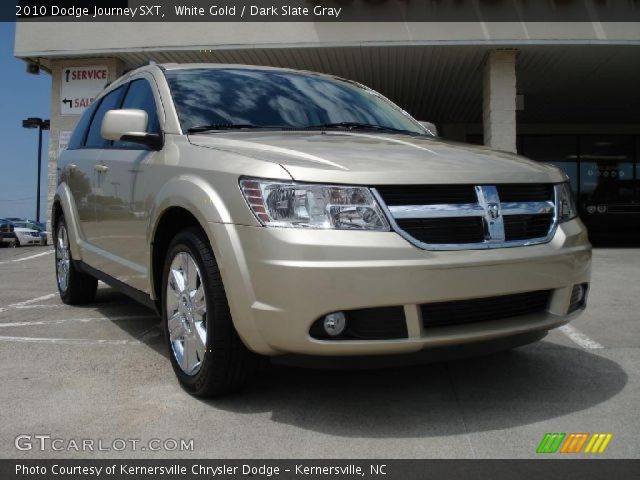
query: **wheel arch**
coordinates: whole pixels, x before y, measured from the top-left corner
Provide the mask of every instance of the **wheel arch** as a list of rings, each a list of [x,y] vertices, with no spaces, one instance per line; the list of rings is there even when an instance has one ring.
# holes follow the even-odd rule
[[[62,181],[58,186],[52,202],[51,213],[51,218],[52,238],[55,242],[57,231],[57,226],[61,217],[64,216],[68,231],[71,253],[74,260],[82,260],[82,254],[79,243],[82,239],[82,232],[76,207],[73,200],[73,196],[67,184]]]
[[[177,233],[190,227],[199,229],[203,232],[213,250],[207,231],[199,219],[193,213],[183,206],[171,206],[162,211],[158,218],[153,230],[150,245],[150,284],[152,292],[152,297],[159,311],[161,311],[161,299],[162,277],[165,259],[171,242]]]
[[[172,238],[181,230],[189,226],[197,227],[203,231],[215,256],[215,245],[207,225],[210,222],[230,222],[230,215],[222,199],[207,181],[194,175],[181,175],[170,180],[159,190],[154,199],[154,205],[151,211],[148,231],[149,257],[149,282],[152,299],[157,303],[160,296],[159,285],[161,281],[164,255]]]
[[[148,238],[149,251],[148,268],[148,282],[151,298],[161,312],[162,290],[162,278],[164,263],[170,242],[179,231],[189,226],[194,226],[202,231],[209,244],[219,269],[225,288],[237,281],[234,276],[242,270],[235,255],[231,254],[233,241],[227,228],[216,228],[232,225],[231,215],[220,195],[204,179],[191,175],[182,175],[167,182],[156,195],[149,217]],[[263,341],[253,321],[249,306],[238,300],[238,295],[229,296],[227,291],[227,296],[232,314],[232,320],[237,331],[244,343],[255,352],[270,352],[269,348]]]

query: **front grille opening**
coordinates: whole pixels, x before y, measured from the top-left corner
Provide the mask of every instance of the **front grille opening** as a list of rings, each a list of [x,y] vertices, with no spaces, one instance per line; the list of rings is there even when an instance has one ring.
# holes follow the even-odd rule
[[[501,202],[522,202],[545,201],[554,201],[554,184],[500,184],[496,186]]]
[[[552,290],[541,290],[516,294],[455,301],[441,302],[424,304],[420,306],[422,315],[423,324],[425,328],[429,328],[473,323],[515,317],[544,312],[548,307]]]
[[[397,225],[408,234],[412,237],[421,242],[431,244],[455,244],[478,243],[484,241],[485,231],[482,217],[458,217],[456,218],[437,218],[415,219],[402,219],[396,220]]]
[[[507,241],[512,240],[525,240],[534,238],[545,237],[549,232],[553,223],[553,214],[532,214],[530,215],[506,215],[503,217],[505,233],[505,238]]]
[[[377,340],[398,339],[407,338],[408,334],[404,310],[403,306],[394,306],[390,307],[386,307],[359,309],[343,311],[346,317],[346,327],[344,331],[341,335],[334,337],[328,335],[325,331],[323,325],[324,316],[315,321],[310,329],[310,334],[312,338],[324,340]]]
[[[477,203],[477,198],[474,185],[391,185],[387,186],[376,186],[378,192],[388,206],[425,205],[452,204],[465,203]]]

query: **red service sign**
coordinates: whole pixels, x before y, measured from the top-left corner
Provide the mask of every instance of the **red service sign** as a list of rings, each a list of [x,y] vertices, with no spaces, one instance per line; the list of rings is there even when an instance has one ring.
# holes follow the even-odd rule
[[[62,68],[61,85],[60,107],[62,115],[78,115],[82,113],[86,107],[90,105],[98,94],[104,89],[109,80],[109,69],[105,66],[83,66],[79,67],[66,67]]]

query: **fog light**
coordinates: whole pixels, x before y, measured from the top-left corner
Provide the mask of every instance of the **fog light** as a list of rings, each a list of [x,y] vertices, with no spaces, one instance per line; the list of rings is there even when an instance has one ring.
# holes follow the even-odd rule
[[[585,282],[584,284],[578,284],[573,287],[570,301],[569,312],[570,313],[577,310],[581,308],[585,305],[588,286]]]
[[[594,214],[596,211],[596,207],[592,205],[588,205],[586,209],[588,214]]]
[[[346,318],[344,312],[335,312],[329,314],[324,317],[323,324],[324,329],[327,335],[334,337],[341,335],[344,331],[346,326]]]
[[[602,214],[607,212],[607,206],[605,205],[598,205],[597,208],[598,213],[600,213]]]

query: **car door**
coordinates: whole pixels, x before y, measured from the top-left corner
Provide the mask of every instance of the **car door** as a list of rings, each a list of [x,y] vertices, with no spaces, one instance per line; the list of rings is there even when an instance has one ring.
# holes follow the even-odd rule
[[[83,250],[83,259],[92,266],[98,268],[102,262],[102,256],[98,255],[97,240],[99,234],[96,218],[102,186],[101,176],[102,170],[98,163],[104,149],[109,147],[111,142],[102,138],[100,134],[100,129],[104,115],[109,110],[119,107],[124,93],[124,87],[118,87],[101,98],[93,111],[82,146],[72,160],[75,167],[71,166],[69,180],[80,219],[83,238],[81,246]]]
[[[146,290],[147,286],[149,248],[146,237],[151,192],[144,189],[145,179],[148,183],[148,163],[161,153],[152,150],[147,146],[132,142],[116,141],[103,150],[96,165],[99,181],[94,242],[99,249],[108,254],[108,261],[103,262],[102,271],[140,290]],[[153,78],[136,78],[128,84],[121,107],[125,109],[138,109],[146,111],[148,116],[148,124],[147,133],[160,133],[160,124]]]
[[[87,242],[85,228],[91,229],[90,223],[95,221],[95,215],[93,199],[93,167],[100,153],[100,149],[85,148],[85,142],[88,130],[94,115],[101,100],[97,100],[89,107],[84,112],[76,126],[70,139],[67,149],[63,152],[58,161],[58,183],[63,183],[67,185],[70,191],[75,210],[75,214],[68,221],[75,221],[80,234],[79,245],[82,250]]]

